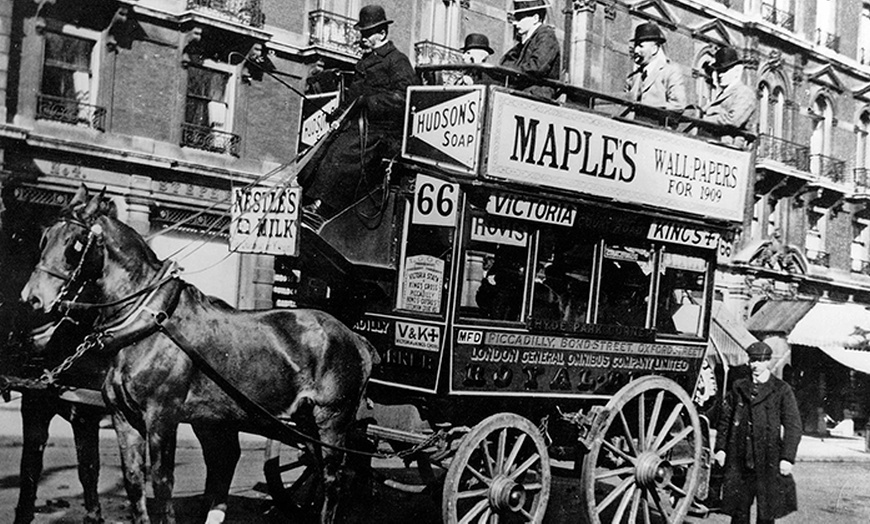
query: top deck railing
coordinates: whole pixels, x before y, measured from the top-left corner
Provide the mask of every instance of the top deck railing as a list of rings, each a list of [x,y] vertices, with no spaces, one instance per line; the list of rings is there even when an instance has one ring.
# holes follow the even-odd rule
[[[745,145],[755,143],[756,135],[740,128],[712,123],[699,118],[699,107],[691,105],[682,111],[672,111],[639,103],[626,97],[594,91],[564,82],[530,76],[513,69],[484,63],[485,64],[443,64],[417,65],[417,71],[427,85],[441,85],[444,78],[456,76],[448,73],[460,72],[481,79],[479,83],[509,87],[518,82],[554,87],[557,101],[569,107],[585,109],[612,118],[665,128],[704,138],[739,137]]]

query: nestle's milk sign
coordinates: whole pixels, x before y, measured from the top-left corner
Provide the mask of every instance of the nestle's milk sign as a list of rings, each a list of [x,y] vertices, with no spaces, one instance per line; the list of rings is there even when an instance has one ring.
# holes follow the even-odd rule
[[[403,157],[470,174],[476,173],[480,151],[482,117],[484,90],[479,87],[414,87],[409,93],[406,111]]]

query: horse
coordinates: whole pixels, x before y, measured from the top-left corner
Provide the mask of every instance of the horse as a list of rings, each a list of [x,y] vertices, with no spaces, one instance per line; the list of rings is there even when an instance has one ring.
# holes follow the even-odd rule
[[[21,390],[22,445],[19,475],[19,496],[15,511],[14,524],[29,524],[34,518],[38,484],[42,473],[44,450],[48,440],[50,422],[58,414],[72,425],[79,479],[82,486],[85,511],[84,524],[103,523],[98,493],[99,463],[99,424],[107,412],[100,398],[94,399],[94,393],[99,396],[99,391],[78,389],[75,394],[61,388],[20,387],[22,384],[39,385],[37,380],[21,380],[51,360],[34,357],[31,341],[28,315],[17,302],[4,302],[0,307],[0,333],[4,338],[0,355],[0,390],[6,397],[10,389]],[[81,338],[75,326],[67,325],[58,338],[65,340],[66,345]],[[92,360],[85,363],[84,374],[80,365],[78,376],[80,380],[95,368]]]
[[[230,478],[222,477],[228,490],[236,460],[239,430],[271,437],[281,432],[275,430],[275,420],[296,417],[312,420],[316,431],[311,440],[319,449],[323,499],[320,522],[333,522],[337,513],[345,456],[344,445],[378,355],[371,344],[328,313],[309,309],[241,311],[206,295],[173,272],[169,261],[160,260],[138,233],[105,210],[103,192],[90,198],[84,185],[61,214],[61,218],[42,233],[40,260],[21,292],[21,299],[35,310],[54,315],[75,309],[100,308],[100,315],[91,328],[101,344],[98,350],[112,355],[102,390],[118,437],[125,485],[134,523],[151,523],[145,504],[145,445],[150,451],[154,514],[159,522],[175,523],[172,496],[177,424],[189,421],[198,432],[207,467],[226,467]],[[86,305],[76,301],[79,293],[89,287],[99,302]]]

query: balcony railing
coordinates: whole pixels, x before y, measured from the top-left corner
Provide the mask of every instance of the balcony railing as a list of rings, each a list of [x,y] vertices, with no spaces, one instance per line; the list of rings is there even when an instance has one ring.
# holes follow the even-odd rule
[[[851,271],[854,273],[858,273],[866,275],[870,275],[870,261],[854,258],[852,258]]]
[[[55,121],[92,128],[101,131],[105,131],[106,109],[95,105],[83,103],[76,100],[40,94],[37,98],[36,118]]]
[[[249,26],[259,28],[264,25],[265,17],[262,11],[262,0],[188,0],[187,5],[187,9],[208,13],[227,20]]]
[[[421,41],[414,44],[416,65],[434,65],[457,64],[463,63],[461,51],[444,45],[429,41]],[[443,71],[439,72],[439,78],[433,83],[445,85],[456,84],[463,75],[463,71]]]
[[[801,171],[810,173],[810,149],[806,146],[769,135],[762,134],[759,138],[759,143],[757,153],[759,158],[763,158],[780,162]]]
[[[830,261],[830,254],[826,252],[818,250],[807,249],[806,254],[807,260],[812,264],[825,267],[829,267]]]
[[[231,133],[220,131],[207,127],[184,123],[182,127],[181,145],[187,147],[208,151],[239,156],[240,136]]]
[[[309,44],[318,47],[357,57],[361,56],[361,50],[358,44],[360,33],[354,27],[356,20],[348,17],[322,10],[316,10],[309,13]]]
[[[793,12],[776,8],[774,5],[767,3],[762,3],[761,8],[761,15],[764,20],[778,26],[793,32],[794,30],[794,22],[795,16]]]
[[[839,52],[840,36],[838,35],[831,34],[821,29],[817,29],[817,37],[816,44],[824,46],[837,52]]]
[[[855,193],[863,194],[870,193],[870,169],[866,168],[853,168],[853,175],[854,189]]]
[[[810,158],[810,171],[813,175],[817,176],[822,180],[838,183],[843,183],[845,180],[845,161],[824,155],[818,154],[812,154]]]

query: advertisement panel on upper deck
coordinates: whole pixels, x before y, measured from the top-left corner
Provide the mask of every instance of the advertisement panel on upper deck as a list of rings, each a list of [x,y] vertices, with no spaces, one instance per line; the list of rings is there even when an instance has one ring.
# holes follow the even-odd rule
[[[482,123],[484,112],[484,90],[482,86],[475,87],[416,87],[409,90],[406,107],[405,126],[402,155],[405,158],[467,174],[476,174],[480,156]]]
[[[636,125],[583,111],[553,105],[494,91],[490,97],[488,158],[484,176],[524,183],[570,190],[625,202],[644,204],[706,217],[735,221],[742,221],[746,190],[751,167],[750,153],[724,147],[674,132]]]

